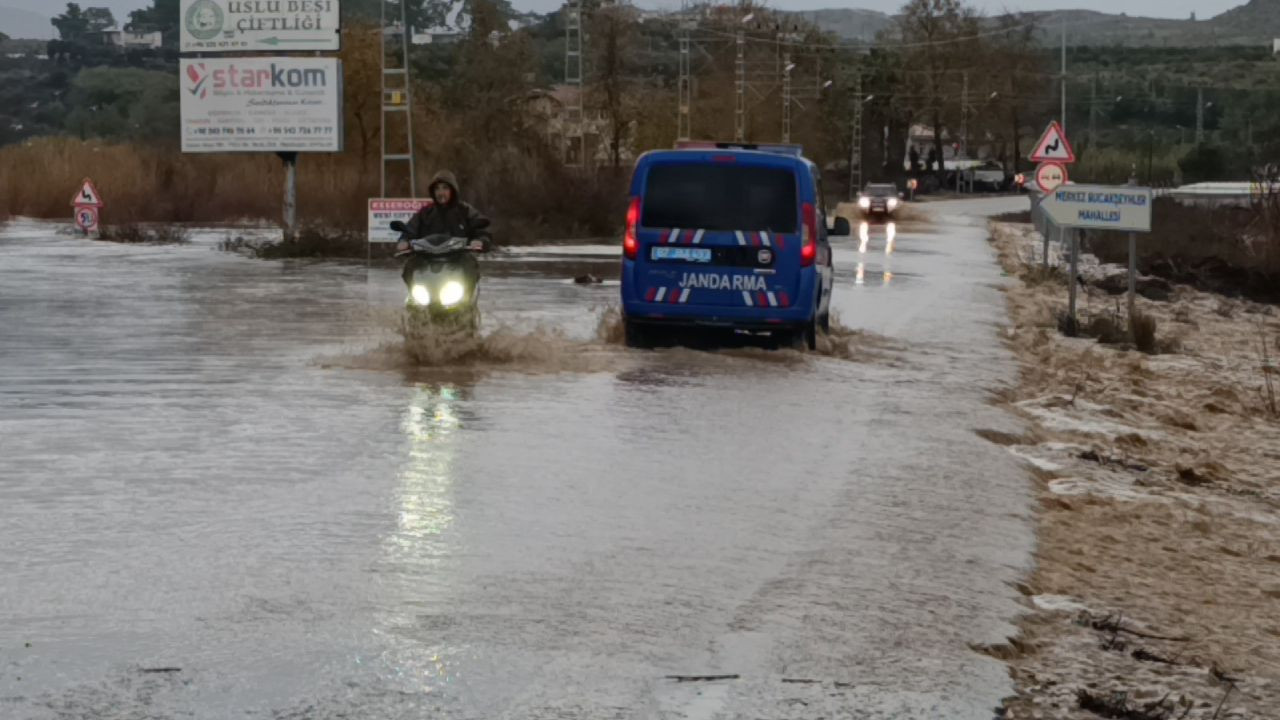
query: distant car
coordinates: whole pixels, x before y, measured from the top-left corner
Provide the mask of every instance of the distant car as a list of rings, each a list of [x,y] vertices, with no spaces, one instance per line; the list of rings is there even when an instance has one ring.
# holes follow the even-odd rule
[[[720,143],[683,143],[676,150],[652,151],[640,157],[634,170],[624,236],[621,296],[627,345],[641,348],[662,342],[662,334],[671,329],[715,329],[768,334],[784,343],[815,348],[817,332],[829,330],[833,267],[828,234],[850,235],[849,222],[839,217],[829,228],[818,167],[802,155],[799,147]]]
[[[975,189],[980,188],[995,191],[1002,191],[1010,187],[1011,178],[1000,163],[993,161],[989,161],[968,171],[969,179]]]
[[[892,215],[902,203],[902,196],[894,184],[879,184],[873,183],[867,185],[859,197],[858,206],[864,215],[887,217]]]

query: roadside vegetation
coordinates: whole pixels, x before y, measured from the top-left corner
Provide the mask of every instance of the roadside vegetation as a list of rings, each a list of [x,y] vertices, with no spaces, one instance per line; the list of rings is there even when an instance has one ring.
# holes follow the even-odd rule
[[[128,244],[183,244],[189,242],[188,233],[183,227],[167,223],[147,225],[143,224],[131,223],[125,224],[109,225],[102,227],[99,233],[99,240]]]
[[[1158,199],[1153,210],[1152,234],[1138,236],[1138,269],[1142,273],[1234,297],[1243,297],[1257,301],[1280,303],[1280,192],[1273,190],[1255,195],[1252,208],[1211,208],[1186,206],[1166,197]],[[1127,237],[1117,233],[1090,233],[1085,246],[1103,262],[1127,264]]]
[[[1003,336],[1020,361],[1019,379],[1002,398],[1028,429],[1022,436],[978,431],[1028,462],[1038,499],[1036,568],[1019,587],[1027,603],[1017,637],[1002,645],[976,648],[1009,663],[1017,691],[1004,701],[1003,717],[1199,718],[1270,717],[1280,704],[1280,638],[1272,619],[1280,583],[1280,534],[1271,518],[1280,499],[1274,469],[1280,441],[1275,358],[1280,351],[1280,314],[1276,308],[1178,284],[1163,298],[1138,297],[1137,343],[1128,342],[1128,327],[1112,295],[1094,283],[1109,276],[1092,265],[1082,292],[1083,322],[1108,335],[1104,344],[1056,332],[1067,294],[1066,282],[1036,283],[1024,279],[1040,274],[1040,238],[1029,225],[993,222],[993,241],[1008,274],[1025,278],[1007,288],[1011,322]]]

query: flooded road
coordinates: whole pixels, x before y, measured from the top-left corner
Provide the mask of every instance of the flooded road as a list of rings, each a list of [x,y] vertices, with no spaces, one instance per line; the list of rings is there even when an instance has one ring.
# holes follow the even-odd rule
[[[875,345],[866,353],[629,351],[599,336],[599,317],[616,297],[617,285],[575,286],[572,274],[612,271],[618,251],[603,246],[524,249],[486,262],[482,306],[502,352],[444,367],[412,368],[389,361],[389,321],[404,295],[396,270],[328,263],[264,262],[218,252],[211,234],[185,246],[130,247],[57,236],[52,225],[19,221],[0,227],[0,718],[69,718],[987,718],[1010,686],[1005,666],[969,648],[1011,636],[1017,595],[1011,585],[1030,563],[1030,488],[1011,455],[973,435],[976,428],[1013,429],[1012,420],[988,404],[989,393],[1014,376],[1013,360],[996,338],[1005,310],[981,212],[1026,204],[1013,200],[929,204],[937,222],[895,230],[876,227],[837,246],[835,307],[853,345]]]

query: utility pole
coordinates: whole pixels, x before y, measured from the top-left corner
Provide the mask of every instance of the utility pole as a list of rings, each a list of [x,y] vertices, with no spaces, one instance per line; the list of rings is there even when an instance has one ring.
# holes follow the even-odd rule
[[[855,76],[854,93],[853,123],[851,139],[850,174],[850,184],[849,197],[851,201],[856,197],[862,186],[862,130],[863,108],[862,81],[860,72]]]
[[[679,41],[678,122],[677,140],[689,140],[691,136],[691,123],[690,119],[691,103],[690,43],[687,29],[683,29]]]
[[[1091,84],[1091,93],[1089,115],[1088,148],[1091,152],[1094,149],[1096,141],[1097,90],[1098,86],[1098,79],[1096,73]]]
[[[963,71],[962,76],[962,91],[960,103],[961,114],[960,157],[968,158],[968,126],[967,122],[969,90],[969,75],[968,71]]]
[[[791,142],[791,114],[792,92],[791,74],[792,68],[790,48],[783,52],[782,71],[782,100],[783,104],[782,125],[782,143],[787,144]]]
[[[740,28],[736,34],[735,88],[735,142],[745,142],[745,116],[746,104],[745,100],[746,82],[745,47],[745,32]]]
[[[1066,17],[1064,15],[1061,21],[1061,73],[1060,77],[1061,107],[1060,125],[1065,133],[1067,128],[1067,43],[1067,32]]]
[[[1205,107],[1203,95],[1203,88],[1197,88],[1196,126],[1195,140],[1197,145],[1201,145],[1204,140],[1204,111]]]
[[[381,127],[381,174],[380,197],[387,198],[390,168],[395,163],[407,163],[410,197],[416,198],[416,163],[414,153],[412,114],[412,86],[409,59],[410,29],[407,22],[407,5],[405,0],[379,0],[381,12],[380,41],[382,70]],[[404,141],[395,143],[399,147],[394,151],[390,149],[391,117],[403,115]],[[399,5],[398,10],[388,5]]]
[[[570,98],[566,113],[567,117],[565,160],[566,166],[582,166],[587,163],[586,150],[583,73],[583,55],[582,10],[581,0],[568,0],[566,19],[565,84],[570,90]]]

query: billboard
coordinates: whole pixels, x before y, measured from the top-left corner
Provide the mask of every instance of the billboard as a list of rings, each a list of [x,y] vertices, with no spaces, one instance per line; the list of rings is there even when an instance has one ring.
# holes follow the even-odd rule
[[[184,53],[249,52],[335,51],[340,48],[340,13],[338,0],[180,0],[180,50]]]
[[[268,58],[183,59],[180,66],[181,87],[182,151],[188,153],[243,152],[341,152],[343,140],[342,66],[340,60],[324,58]]]

